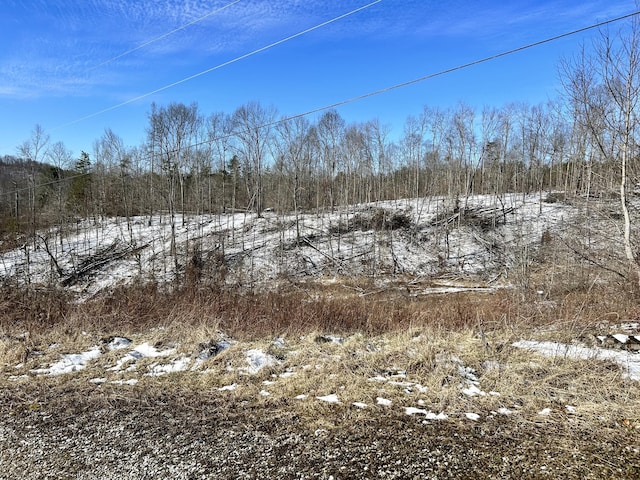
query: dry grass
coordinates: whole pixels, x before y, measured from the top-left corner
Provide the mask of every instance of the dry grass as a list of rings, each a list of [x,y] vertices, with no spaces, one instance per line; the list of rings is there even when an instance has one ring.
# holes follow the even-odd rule
[[[4,373],[2,383],[12,388],[20,383],[5,380],[21,362],[24,371],[54,362],[61,354],[82,352],[114,335],[128,337],[138,344],[145,341],[159,348],[177,348],[174,357],[195,357],[204,344],[225,334],[236,340],[229,349],[206,361],[197,371],[157,377],[140,376],[156,359],[141,360],[134,375],[141,382],[134,387],[107,384],[95,386],[87,382],[115,364],[121,352],[107,352],[87,370],[73,375],[31,381],[110,396],[181,396],[187,401],[201,395],[215,395],[229,400],[295,411],[312,428],[326,428],[327,418],[357,421],[387,412],[390,408],[376,403],[378,396],[392,401],[395,408],[418,407],[465,421],[464,412],[475,412],[486,418],[502,407],[517,413],[520,422],[585,422],[594,425],[636,425],[640,420],[640,386],[622,377],[619,366],[604,362],[546,358],[510,346],[521,338],[550,339],[571,342],[585,332],[597,333],[609,321],[636,319],[639,308],[634,298],[602,285],[556,298],[525,298],[518,292],[503,290],[493,294],[471,293],[416,298],[396,292],[377,291],[375,284],[295,287],[279,293],[245,293],[215,289],[195,289],[164,293],[153,287],[127,289],[79,305],[51,292],[40,293],[5,291],[0,307],[0,373]],[[262,349],[279,361],[254,375],[243,374],[247,349]],[[469,397],[460,392],[468,383],[459,369],[468,368],[478,376],[481,390],[501,394]],[[322,403],[313,398],[336,393],[341,401],[338,405]],[[327,333],[344,337],[344,343],[315,341]],[[237,390],[221,392],[217,388],[236,382]],[[545,407],[556,413],[548,418],[537,415]],[[284,346],[273,344],[274,337],[285,338]],[[368,409],[355,408],[353,402],[367,403]],[[566,405],[576,406],[576,412],[568,415]],[[308,395],[305,399],[294,400],[300,394]]]
[[[301,283],[283,282],[279,292],[251,292],[194,285],[174,291],[164,291],[154,285],[124,288],[79,304],[60,291],[2,288],[0,294],[0,399],[13,415],[27,415],[44,410],[64,420],[68,408],[92,409],[98,405],[145,409],[168,405],[195,413],[204,401],[226,410],[296,418],[296,427],[309,432],[340,431],[356,437],[361,425],[375,425],[383,419],[393,435],[430,425],[463,443],[473,436],[472,446],[502,453],[494,459],[499,466],[507,447],[533,459],[553,443],[576,473],[567,478],[579,478],[595,460],[600,444],[627,459],[628,479],[640,471],[640,382],[625,379],[619,365],[604,361],[549,358],[511,346],[519,339],[552,340],[570,343],[586,334],[606,334],[613,325],[640,319],[640,303],[635,293],[599,277],[574,279],[557,274],[550,283],[545,272],[532,275],[530,290],[501,289],[493,293],[471,292],[445,295],[415,296],[407,286],[412,279],[398,279],[388,284],[365,278]],[[176,348],[171,357],[139,359],[133,372],[109,372],[126,351],[106,351],[85,370],[57,377],[33,375],[30,370],[53,364],[62,354],[84,352],[114,336],[129,337],[136,346],[145,341],[161,349]],[[183,357],[195,358],[205,345],[224,336],[233,339],[232,346],[201,364],[198,369],[156,377],[145,376],[154,365]],[[259,348],[278,361],[252,375],[246,373],[246,351]],[[447,422],[423,422],[424,417],[404,415],[405,406],[448,415]],[[470,386],[474,374],[484,395],[469,396],[462,391]],[[339,404],[326,403],[315,398],[336,394]],[[343,343],[317,341],[327,335],[340,336]],[[110,381],[136,379],[137,385],[117,385]],[[467,412],[481,415],[476,423],[466,418]],[[109,379],[104,383],[91,383],[97,376]],[[392,402],[390,406],[379,404],[379,397]],[[365,409],[354,406],[355,401],[368,405]],[[605,471],[615,475],[618,464]],[[29,379],[10,379],[24,373]],[[234,383],[237,389],[219,390]],[[538,413],[550,408],[549,416]],[[285,343],[273,343],[279,336]],[[499,414],[505,408],[512,414]]]
[[[584,332],[606,327],[607,320],[632,320],[638,309],[634,302],[613,290],[570,294],[554,299],[524,301],[517,292],[503,291],[493,294],[462,294],[417,298],[391,293],[370,294],[372,285],[334,287],[259,294],[206,290],[163,293],[155,289],[130,290],[83,304],[35,301],[4,296],[0,335],[0,402],[12,419],[46,418],[54,425],[82,415],[94,422],[93,411],[114,411],[127,415],[163,410],[180,419],[180,437],[198,436],[201,426],[188,424],[190,418],[230,417],[242,428],[267,430],[275,435],[304,435],[306,448],[318,448],[321,456],[331,438],[340,438],[339,451],[388,442],[394,458],[406,458],[410,462],[420,462],[426,444],[436,453],[445,448],[455,460],[471,452],[480,459],[473,467],[487,478],[537,478],[540,464],[567,478],[636,478],[640,470],[640,382],[624,379],[620,366],[601,361],[548,358],[512,347],[512,342],[523,338],[571,341]],[[139,359],[134,372],[109,372],[126,351],[107,352],[81,372],[55,377],[30,375],[28,370],[52,364],[64,353],[82,352],[114,335],[127,336],[136,344],[147,342],[160,348],[177,348],[172,357]],[[193,359],[206,343],[224,334],[234,339],[231,346],[193,370],[156,377],[145,376],[154,366],[186,355]],[[258,348],[278,361],[253,375],[247,374],[246,351]],[[407,406],[448,415],[448,420],[426,420],[423,415],[406,416]],[[470,386],[474,374],[484,395],[470,397],[462,391]],[[339,404],[324,402],[315,397],[337,394]],[[112,384],[111,380],[138,379],[136,386]],[[318,340],[329,333],[342,337],[342,343]],[[28,380],[11,380],[8,376],[27,372]],[[96,376],[108,379],[105,383],[91,383]],[[469,420],[467,413],[479,414],[478,421]],[[379,404],[379,399],[390,401],[391,405]],[[220,390],[235,383],[236,389]],[[550,408],[549,416],[538,413]]]

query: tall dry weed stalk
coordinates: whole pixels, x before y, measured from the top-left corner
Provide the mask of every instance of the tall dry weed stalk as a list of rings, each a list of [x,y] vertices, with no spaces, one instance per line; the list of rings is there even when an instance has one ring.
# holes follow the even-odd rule
[[[453,331],[478,328],[481,323],[483,332],[508,326],[531,328],[543,325],[572,325],[580,329],[600,323],[640,317],[640,305],[635,298],[614,285],[592,285],[588,290],[575,290],[556,298],[532,295],[525,298],[516,291],[505,290],[494,293],[465,293],[416,297],[386,291],[364,296],[351,289],[344,289],[339,293],[314,286],[277,292],[246,292],[238,289],[189,285],[178,290],[164,291],[154,284],[122,288],[82,303],[76,302],[62,291],[53,289],[36,291],[3,287],[0,303],[0,329],[14,331],[46,329],[62,324],[69,328],[90,328],[105,332],[125,331],[142,331],[162,325],[209,325],[224,330],[227,334],[246,339],[283,335],[303,335],[313,331],[342,334],[358,333],[373,335],[426,328]]]

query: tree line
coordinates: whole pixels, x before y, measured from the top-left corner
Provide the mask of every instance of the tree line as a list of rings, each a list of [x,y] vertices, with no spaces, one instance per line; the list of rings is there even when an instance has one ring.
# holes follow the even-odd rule
[[[2,215],[24,226],[36,215],[38,221],[53,217],[150,215],[161,212],[171,215],[231,212],[245,210],[261,213],[267,208],[283,212],[333,209],[348,204],[433,195],[444,195],[465,199],[472,195],[563,190],[581,194],[616,191],[619,174],[618,161],[582,142],[588,133],[577,120],[568,117],[558,101],[537,105],[521,103],[478,111],[464,104],[445,110],[425,106],[419,115],[407,117],[400,140],[390,139],[390,128],[376,119],[362,123],[347,123],[335,109],[325,112],[314,122],[302,117],[277,121],[277,111],[252,101],[231,113],[202,114],[197,104],[153,105],[148,117],[147,140],[143,145],[129,147],[109,128],[94,143],[91,152],[76,157],[59,142],[51,145],[40,127],[35,128],[32,137],[19,147],[19,157],[4,156],[0,181],[5,192],[0,203]]]

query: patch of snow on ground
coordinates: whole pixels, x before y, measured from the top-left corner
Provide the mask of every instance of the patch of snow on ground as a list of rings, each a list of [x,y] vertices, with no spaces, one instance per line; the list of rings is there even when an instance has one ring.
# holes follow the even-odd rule
[[[329,403],[336,404],[340,403],[340,402],[337,395],[335,394],[328,394],[330,395],[316,397],[318,400]]]
[[[418,414],[427,415],[427,410],[413,407],[406,407],[404,412],[408,415],[416,415]]]
[[[161,351],[151,345],[147,342],[144,342],[133,349],[117,361],[116,365],[107,369],[109,371],[120,371],[124,365],[131,363],[125,371],[130,371],[135,370],[135,363],[142,358],[153,358],[170,356],[175,353],[176,349],[169,349]]]
[[[377,396],[376,401],[378,405],[386,406],[390,406],[392,405],[392,401],[391,400],[380,397],[378,397]]]
[[[472,384],[465,388],[462,389],[462,393],[470,397],[477,396],[485,396],[486,394],[485,392],[478,388],[475,384]]]
[[[132,386],[137,384],[138,383],[138,379],[132,378],[134,379],[124,380],[115,380],[110,382],[110,383],[118,385],[127,385]]]
[[[626,331],[632,332],[640,330],[640,323],[632,322],[627,322],[629,323],[624,323],[620,325],[620,328]]]
[[[218,391],[232,391],[236,389],[237,388],[237,384],[235,383],[228,385],[218,388]]]
[[[587,360],[593,359],[598,360],[609,360],[619,364],[622,368],[625,375],[634,380],[640,381],[640,355],[626,351],[611,350],[595,347],[587,347],[547,341],[531,341],[521,340],[513,344],[514,347],[530,350],[545,356]]]
[[[266,354],[262,350],[258,349],[253,349],[246,352],[246,359],[249,366],[243,369],[245,371],[251,375],[253,375],[257,373],[261,370],[266,367],[272,366],[276,364],[276,359],[270,355]]]
[[[62,359],[60,361],[53,364],[48,368],[30,370],[32,373],[37,374],[60,375],[75,372],[84,369],[90,361],[99,358],[101,355],[100,347],[96,346],[91,349],[91,350],[77,354],[70,354],[62,355]]]
[[[465,413],[465,417],[470,420],[474,421],[478,421],[480,419],[480,415],[479,415],[475,413]]]
[[[151,367],[151,372],[146,375],[150,376],[158,376],[187,370],[191,360],[187,357],[181,357],[168,364],[156,364]]]
[[[152,346],[147,342],[145,342],[140,345],[134,348],[133,351],[139,353],[143,357],[151,357],[151,358],[168,356],[175,353],[175,349],[169,349],[161,351],[156,348]]]
[[[432,411],[428,411],[420,408],[406,407],[404,410],[407,415],[424,415],[426,420],[445,420],[449,418],[449,416],[443,412],[437,413],[433,413]]]
[[[629,338],[629,335],[623,334],[613,334],[612,337],[616,339],[619,342],[624,344],[625,342],[626,344]]]
[[[112,351],[121,349],[126,348],[132,343],[129,339],[122,337],[114,337],[108,344],[107,346],[108,350]]]
[[[413,407],[405,407],[405,411],[406,415],[424,415],[426,420],[448,420],[448,415],[442,412],[437,414],[432,412],[425,409],[421,409]]]
[[[472,382],[478,382],[478,378],[475,372],[475,370],[469,367],[466,367],[462,365],[458,365],[458,372],[460,376]]]

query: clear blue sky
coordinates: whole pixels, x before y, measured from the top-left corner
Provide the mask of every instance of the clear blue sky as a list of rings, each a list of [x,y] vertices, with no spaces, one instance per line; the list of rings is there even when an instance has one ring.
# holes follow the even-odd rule
[[[78,120],[234,59],[368,4],[371,0],[198,0],[2,0],[0,7],[0,154],[16,154],[16,147],[28,138],[35,125],[40,124],[54,141],[62,141],[78,156],[81,150],[92,151],[92,143],[109,127],[129,145],[138,145],[144,140],[150,103],[197,102],[202,113],[229,112],[254,99],[266,106],[274,105],[282,115],[295,114],[397,84],[634,11],[635,1],[599,0],[473,1],[383,0],[355,14],[181,84],[82,121]],[[363,121],[376,118],[399,133],[407,116],[421,112],[423,105],[453,107],[461,100],[479,109],[486,105],[498,107],[512,101],[543,102],[559,93],[558,60],[577,51],[581,43],[598,34],[592,31],[341,107],[337,110],[348,121]]]

